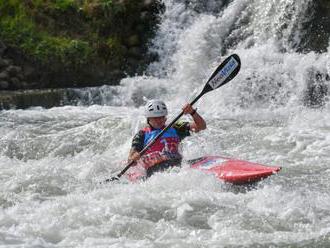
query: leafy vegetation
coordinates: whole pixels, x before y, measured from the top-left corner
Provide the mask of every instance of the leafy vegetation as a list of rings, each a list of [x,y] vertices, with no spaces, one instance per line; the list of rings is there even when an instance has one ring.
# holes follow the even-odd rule
[[[81,85],[85,82],[117,80],[126,73],[131,74],[142,72],[143,68],[148,62],[149,56],[145,56],[147,40],[153,35],[153,28],[156,23],[158,5],[152,2],[137,0],[0,0],[0,39],[12,53],[6,54],[20,66],[32,66],[35,70],[33,76],[30,69],[27,82],[33,83],[39,80],[45,81],[46,86],[56,87],[59,81],[77,82]]]
[[[2,13],[0,17],[0,35],[3,40],[10,45],[20,49],[26,54],[33,57],[40,62],[45,63],[55,60],[55,61],[69,65],[78,65],[86,62],[93,54],[93,49],[88,40],[78,39],[74,37],[63,37],[48,33],[47,30],[42,28],[42,24],[37,24],[32,14],[34,13],[34,8],[43,8],[44,10],[55,9],[62,11],[66,11],[70,8],[76,6],[74,0],[57,0],[50,4],[51,1],[44,1],[36,0],[30,1],[8,0],[6,1],[2,1],[0,5],[0,13]]]
[[[77,65],[86,63],[86,61],[96,56],[100,57],[106,62],[116,57],[123,55],[123,39],[119,34],[120,31],[116,22],[119,22],[118,18],[125,10],[125,6],[119,3],[115,4],[112,0],[25,0],[7,0],[0,2],[0,37],[7,43],[22,50],[26,54],[43,63],[49,63],[53,60],[68,65]]]

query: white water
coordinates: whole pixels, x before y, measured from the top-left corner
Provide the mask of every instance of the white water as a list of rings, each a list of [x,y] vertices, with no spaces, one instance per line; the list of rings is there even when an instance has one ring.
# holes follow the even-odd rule
[[[309,108],[304,105],[310,68],[330,73],[329,53],[317,54],[312,52],[305,54],[294,52],[303,31],[300,26],[306,19],[304,14],[311,1],[284,0],[278,1],[246,0],[234,1],[224,7],[225,1],[191,1],[187,7],[183,1],[165,0],[166,10],[153,49],[158,51],[161,61],[150,65],[147,74],[151,76],[127,78],[122,81],[121,86],[81,90],[80,94],[92,101],[96,91],[103,105],[69,106],[46,109],[11,110],[0,112],[0,244],[6,247],[286,247],[330,247],[330,168],[330,105],[325,96],[322,108]],[[134,184],[124,183],[99,186],[98,182],[115,174],[124,167],[132,136],[144,122],[142,115],[143,98],[161,98],[167,101],[171,112],[169,118],[174,117],[184,103],[196,95],[219,62],[230,53],[237,53],[242,59],[242,68],[238,76],[225,86],[202,97],[196,106],[207,122],[208,129],[185,140],[183,147],[184,157],[188,159],[207,154],[219,154],[272,165],[283,166],[281,173],[262,182],[253,190],[242,189],[225,184],[208,175],[184,167],[179,171],[155,175],[145,182]]]

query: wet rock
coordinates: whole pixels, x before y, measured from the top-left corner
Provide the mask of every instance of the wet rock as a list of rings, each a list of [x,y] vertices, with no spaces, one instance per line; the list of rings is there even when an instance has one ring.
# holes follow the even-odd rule
[[[148,11],[144,11],[142,12],[141,12],[140,16],[141,20],[142,20],[146,21],[149,17],[149,15]]]
[[[23,73],[19,73],[16,75],[19,80],[24,80],[24,76]]]
[[[307,72],[306,81],[307,86],[306,89],[304,97],[304,104],[309,107],[320,107],[324,105],[329,91],[328,86],[330,79],[329,75],[325,73],[323,73],[314,68],[312,68]]]
[[[110,73],[110,74],[112,78],[119,78],[117,79],[122,78],[125,76],[125,73],[121,70],[112,70]]]
[[[16,89],[21,89],[22,87],[22,86],[19,79],[15,77],[11,77],[13,78],[10,78],[11,86],[11,88]]]
[[[298,52],[303,51],[310,51],[310,50],[318,52],[326,52],[329,45],[330,31],[330,4],[329,0],[318,0],[311,4],[308,15],[312,16],[307,22],[303,24],[304,34],[299,45]]]
[[[155,2],[152,0],[144,0],[143,4],[146,8],[147,7],[153,4]]]
[[[6,47],[4,43],[0,40],[0,55],[1,57],[4,53],[7,47]]]
[[[134,59],[138,59],[142,57],[142,52],[140,48],[141,47],[136,47],[138,46],[129,48],[128,53],[130,57],[130,58]]]
[[[0,81],[0,90],[7,90],[9,87],[9,83],[6,81]]]
[[[1,72],[0,75],[0,80],[5,80],[9,79],[9,77],[8,73],[4,71],[5,72]]]
[[[36,70],[33,66],[26,64],[25,64],[23,68],[23,71],[24,77],[28,78],[33,77],[33,76],[36,72]]]
[[[6,70],[6,72],[10,75],[8,76],[14,77],[18,74],[22,72],[22,71],[21,67],[17,66],[10,65]]]
[[[139,33],[143,33],[145,29],[145,27],[141,24],[139,25],[137,25],[136,28],[136,32]]]
[[[145,10],[149,10],[155,7],[156,4],[157,6],[157,1],[155,0],[144,0],[142,3],[142,9]]]
[[[25,81],[21,81],[21,87],[24,89],[28,89],[29,88],[29,84]]]
[[[9,67],[9,61],[5,59],[0,58],[0,70],[1,70],[7,67],[8,65]]]
[[[140,39],[138,35],[132,35],[128,38],[127,42],[127,45],[130,47],[132,47],[140,45]]]
[[[3,59],[0,57],[0,71],[5,67]]]
[[[52,89],[50,90],[32,90],[18,91],[0,92],[0,109],[16,108],[23,109],[33,106],[40,106],[46,108],[50,108],[56,106],[60,106],[64,100],[66,96],[66,89]]]

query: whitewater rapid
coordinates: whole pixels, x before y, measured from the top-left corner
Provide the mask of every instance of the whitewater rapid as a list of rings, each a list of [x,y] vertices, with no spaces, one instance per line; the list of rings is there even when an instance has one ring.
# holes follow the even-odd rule
[[[329,53],[298,53],[295,49],[303,32],[301,25],[311,1],[264,1],[260,0],[220,1],[209,0],[202,4],[198,1],[165,0],[166,9],[157,35],[150,49],[160,55],[159,61],[150,65],[144,76],[129,77],[122,80],[120,85],[75,90],[82,100],[77,106],[69,105],[47,109],[37,107],[24,110],[2,110],[0,116],[0,245],[7,247],[253,247],[330,247],[330,166],[330,106],[327,94],[319,96],[322,101],[316,106],[307,102],[308,87],[316,73],[321,73],[320,85],[330,86],[325,74],[330,72]],[[186,102],[195,97],[219,63],[231,53],[236,53],[241,57],[242,67],[240,73],[228,84],[202,97],[196,106],[208,125],[207,130],[187,138],[181,147],[185,160],[205,155],[222,155],[282,167],[282,172],[263,181],[254,188],[245,188],[226,184],[209,175],[189,169],[185,162],[182,169],[155,175],[146,181],[133,184],[125,181],[106,185],[98,183],[114,175],[124,168],[132,137],[137,130],[144,125],[143,106],[146,99],[157,97],[167,101],[170,113],[168,119],[174,118]]]

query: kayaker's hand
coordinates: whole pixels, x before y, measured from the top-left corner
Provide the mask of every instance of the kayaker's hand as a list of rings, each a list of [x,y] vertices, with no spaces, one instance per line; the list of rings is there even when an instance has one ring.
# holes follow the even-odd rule
[[[194,108],[193,110],[193,108],[189,103],[185,105],[184,106],[182,109],[184,114],[191,114],[191,115],[196,112]]]
[[[133,161],[137,162],[141,157],[139,153],[140,152],[133,151],[130,155],[128,160],[129,164],[132,160]],[[135,163],[134,163],[133,166],[137,164]]]

